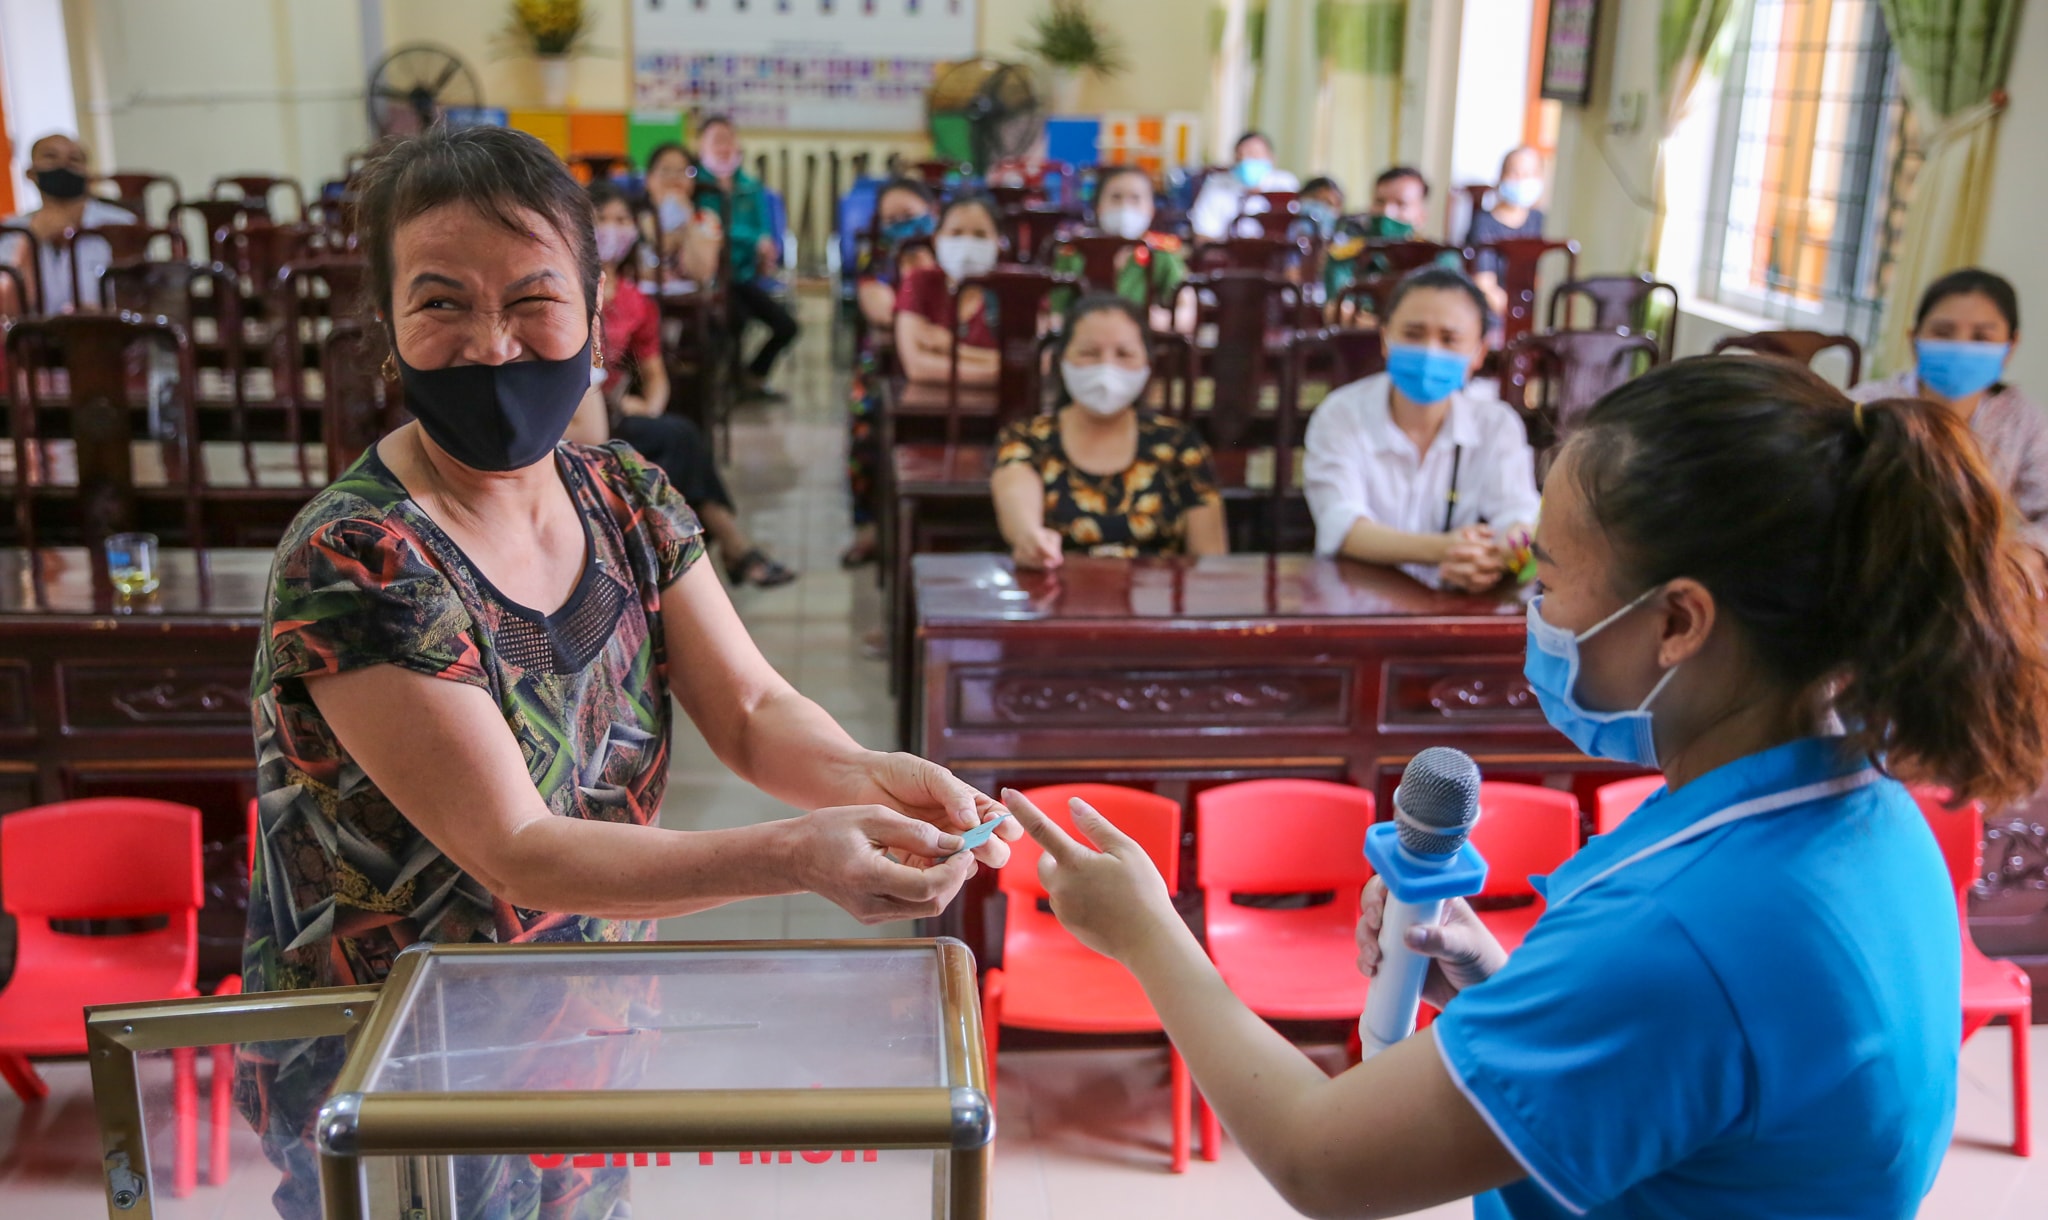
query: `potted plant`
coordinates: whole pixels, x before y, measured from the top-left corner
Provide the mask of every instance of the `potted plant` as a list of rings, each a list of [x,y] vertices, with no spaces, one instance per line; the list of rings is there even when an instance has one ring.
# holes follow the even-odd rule
[[[1106,78],[1120,74],[1128,64],[1122,44],[1093,13],[1090,0],[1052,0],[1048,8],[1032,19],[1033,38],[1021,48],[1045,63],[1050,70],[1053,112],[1074,113],[1080,109],[1079,93],[1083,72]]]
[[[539,64],[543,108],[559,110],[568,106],[573,58],[586,48],[587,39],[596,23],[595,14],[583,0],[513,0],[509,7],[509,20],[501,38],[516,53],[533,56]]]

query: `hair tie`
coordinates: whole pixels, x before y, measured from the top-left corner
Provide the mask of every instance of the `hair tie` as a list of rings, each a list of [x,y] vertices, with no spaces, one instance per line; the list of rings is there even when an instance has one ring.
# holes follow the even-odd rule
[[[1859,436],[1865,435],[1864,414],[1864,402],[1857,401],[1852,404],[1852,423]]]

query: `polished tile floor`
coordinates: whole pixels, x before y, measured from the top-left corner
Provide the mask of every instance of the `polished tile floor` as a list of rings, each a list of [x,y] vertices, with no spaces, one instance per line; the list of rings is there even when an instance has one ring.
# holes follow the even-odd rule
[[[768,659],[868,745],[888,747],[892,721],[882,663],[865,654],[861,636],[879,623],[881,607],[870,570],[849,576],[836,567],[848,530],[842,485],[842,378],[827,361],[822,301],[806,300],[807,335],[784,379],[792,404],[744,411],[735,430],[732,483],[748,523],[770,550],[802,571],[802,580],[781,590],[741,590],[735,600]],[[1143,1049],[1007,1052],[1003,1054],[993,1214],[1000,1220],[1153,1220],[1248,1220],[1293,1215],[1234,1146],[1227,1144],[1219,1164],[1195,1163],[1183,1177],[1167,1174],[1167,1086],[1163,1054]],[[1993,1027],[1964,1047],[1957,1134],[1923,1216],[1955,1220],[2035,1220],[2048,1212],[2048,1152],[2023,1162],[2009,1155],[2008,1032]],[[20,1220],[103,1215],[89,1083],[82,1063],[47,1064],[53,1095],[27,1108],[0,1088],[0,1218]],[[636,1217],[895,1216],[913,1211],[847,1209],[847,1198],[804,1185],[800,1162],[770,1191],[758,1170],[675,1168],[635,1173]],[[685,721],[679,728],[664,821],[677,828],[727,827],[791,812],[727,774]],[[747,902],[663,924],[664,936],[679,939],[903,935],[905,926],[866,928],[821,899],[805,896]],[[235,1143],[235,1170],[225,1186],[202,1185],[188,1200],[159,1200],[158,1219],[264,1217],[275,1178],[245,1135]],[[2034,1111],[2048,1116],[2048,1066],[2035,1074]],[[2048,1027],[2034,1029],[2034,1062],[2048,1065]],[[1436,1217],[1467,1217],[1470,1206],[1456,1203],[1424,1214]]]

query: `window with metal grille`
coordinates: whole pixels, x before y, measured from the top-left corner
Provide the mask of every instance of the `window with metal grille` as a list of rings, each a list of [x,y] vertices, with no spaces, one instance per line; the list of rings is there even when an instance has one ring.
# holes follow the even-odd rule
[[[1874,335],[1917,159],[1894,52],[1876,0],[1754,0],[1736,32],[1726,73],[1703,255],[1702,294],[1724,304],[1773,319],[1787,328],[1844,332],[1868,342]]]

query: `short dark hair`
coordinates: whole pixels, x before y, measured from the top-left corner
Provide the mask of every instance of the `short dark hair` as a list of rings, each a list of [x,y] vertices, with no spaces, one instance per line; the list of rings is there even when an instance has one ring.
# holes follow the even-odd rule
[[[1157,185],[1149,172],[1134,164],[1125,163],[1102,167],[1097,173],[1095,185],[1095,193],[1098,198],[1111,182],[1121,177],[1136,177],[1144,180],[1156,195]]]
[[[1255,129],[1246,129],[1237,139],[1233,145],[1233,154],[1241,152],[1244,144],[1255,139],[1266,142],[1270,148],[1271,142],[1270,137],[1262,131]]]
[[[928,206],[934,206],[936,202],[933,194],[928,186],[921,180],[907,177],[895,177],[886,181],[875,194],[876,211],[879,216],[881,202],[890,194],[899,192],[913,194]]]
[[[1386,185],[1405,179],[1413,179],[1421,184],[1424,198],[1429,198],[1430,188],[1427,178],[1416,167],[1405,165],[1396,165],[1381,172],[1375,179],[1375,187]]]
[[[1128,317],[1136,326],[1149,355],[1152,337],[1147,313],[1142,306],[1117,293],[1097,291],[1080,297],[1071,304],[1064,316],[1059,334],[1052,345],[1048,363],[1056,371],[1062,362],[1078,323],[1095,313],[1114,312]],[[1061,377],[1054,377],[1056,383],[1055,406],[1064,406],[1073,401]]]
[[[1334,191],[1341,197],[1343,193],[1343,187],[1333,178],[1326,175],[1319,175],[1312,178],[1299,188],[1299,195],[1304,196],[1324,190]]]
[[[464,203],[512,233],[528,235],[531,227],[520,213],[535,213],[558,234],[576,261],[588,310],[596,310],[600,267],[594,237],[594,211],[588,196],[559,158],[534,136],[508,128],[482,126],[451,128],[438,123],[417,136],[386,143],[365,165],[357,184],[357,229],[360,246],[367,251],[371,304],[388,315],[392,303],[394,238],[400,226],[437,207]]]
[[[946,201],[938,215],[937,223],[940,227],[951,214],[964,207],[979,207],[987,213],[992,224],[1000,230],[1001,224],[1001,211],[993,196],[979,190],[968,189],[959,191]]]
[[[1455,268],[1433,265],[1428,265],[1410,272],[1397,283],[1389,299],[1385,316],[1389,319],[1397,312],[1400,305],[1413,291],[1461,291],[1472,301],[1479,315],[1482,333],[1491,327],[1492,315],[1484,293],[1471,278]]]
[[[1982,295],[1989,299],[2004,318],[2011,333],[2015,336],[2019,334],[2019,309],[2017,293],[2013,285],[2001,275],[1979,268],[1966,268],[1947,273],[1929,285],[1921,297],[1914,320],[1914,330],[1918,330],[1935,307],[1950,297],[1969,295]]]
[[[662,157],[672,153],[679,155],[685,159],[686,165],[693,161],[690,151],[682,142],[676,140],[662,141],[649,150],[645,164],[645,170],[651,172]]]
[[[1905,397],[1857,404],[1802,364],[1724,356],[1682,360],[1657,368],[1609,393],[1586,414],[1565,444],[1559,466],[1583,492],[1590,515],[1615,551],[1614,594],[1625,599],[1682,577],[1705,585],[1770,680],[1791,695],[1817,701],[1825,690],[1846,728],[1848,746],[1904,780],[1949,787],[1957,797],[2004,804],[2038,788],[2048,754],[2048,662],[2006,497],[1960,418],[1938,403]]]
[[[695,133],[700,140],[712,127],[723,126],[730,130],[736,131],[736,125],[728,114],[720,112],[714,112],[699,119],[696,124]]]

